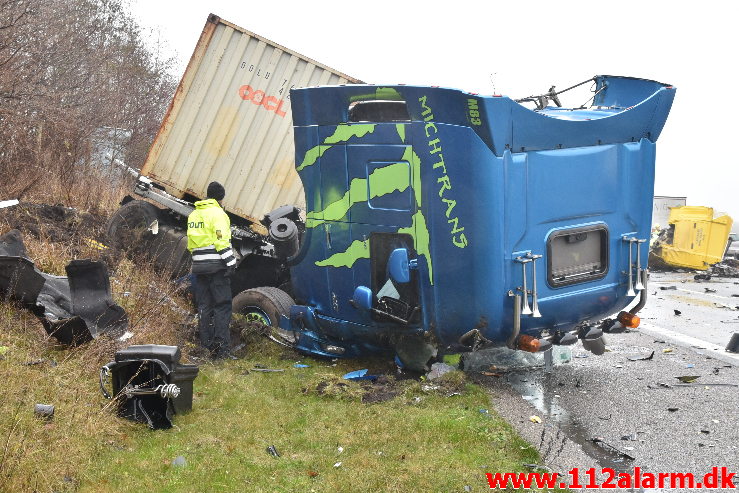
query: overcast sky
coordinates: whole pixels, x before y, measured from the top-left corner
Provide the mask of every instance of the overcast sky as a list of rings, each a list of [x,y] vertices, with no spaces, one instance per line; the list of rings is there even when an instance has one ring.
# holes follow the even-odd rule
[[[453,87],[483,94],[501,93],[515,98],[545,92],[553,83],[559,90],[598,74],[636,76],[673,84],[677,89],[676,99],[657,146],[656,195],[687,196],[689,205],[706,205],[730,213],[739,224],[739,166],[731,145],[738,142],[739,127],[733,110],[738,71],[735,51],[739,46],[739,29],[731,2],[579,1],[417,1],[374,2],[281,0],[271,2],[168,0],[130,0],[133,14],[180,59],[180,76],[210,12],[358,79],[379,84],[399,83]],[[583,99],[563,100],[565,106],[582,104]]]

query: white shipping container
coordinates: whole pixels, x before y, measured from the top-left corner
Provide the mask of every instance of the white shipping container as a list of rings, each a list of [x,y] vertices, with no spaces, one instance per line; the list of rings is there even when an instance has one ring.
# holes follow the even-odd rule
[[[290,88],[362,82],[210,14],[196,47],[141,171],[146,176],[166,187],[167,192],[183,199],[205,198],[208,183],[219,180],[227,190],[223,205],[226,210],[255,222],[277,207],[288,204],[304,207],[303,187],[294,165],[294,147],[289,95]]]

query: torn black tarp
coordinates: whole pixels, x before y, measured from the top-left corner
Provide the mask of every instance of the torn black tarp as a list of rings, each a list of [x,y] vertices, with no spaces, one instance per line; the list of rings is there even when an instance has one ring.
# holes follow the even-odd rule
[[[41,272],[29,258],[20,234],[16,229],[0,237],[0,290],[4,295],[19,301],[30,309],[40,318],[45,329],[49,334],[64,344],[80,344],[95,338],[101,333],[108,332],[114,335],[122,335],[129,324],[125,310],[112,300],[109,278],[105,265],[100,262],[85,259],[72,261],[65,268],[67,276],[56,276]]]

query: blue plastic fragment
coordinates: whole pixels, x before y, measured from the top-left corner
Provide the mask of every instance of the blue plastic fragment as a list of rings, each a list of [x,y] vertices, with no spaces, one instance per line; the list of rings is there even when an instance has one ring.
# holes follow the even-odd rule
[[[362,369],[347,373],[343,377],[343,379],[350,380],[374,380],[378,377],[375,375],[367,375],[368,369]]]
[[[294,366],[296,368],[308,368],[311,366],[305,364],[295,363]]]
[[[693,364],[688,364],[687,363],[686,368],[693,368],[696,366]]]

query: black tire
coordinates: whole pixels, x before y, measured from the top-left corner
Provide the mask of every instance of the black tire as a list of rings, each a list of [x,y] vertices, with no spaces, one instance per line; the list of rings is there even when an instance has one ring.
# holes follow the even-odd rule
[[[285,292],[275,287],[259,287],[243,291],[233,298],[232,307],[232,313],[245,316],[248,322],[259,322],[272,327],[272,334],[282,341],[289,345],[293,345],[298,341],[293,332],[283,330],[278,327],[281,315],[289,316],[290,310],[295,301]]]
[[[124,205],[114,212],[109,219],[106,228],[108,239],[111,245],[116,248],[123,249],[127,249],[141,245],[142,235],[147,232],[148,228],[154,221],[159,219],[159,209],[150,203],[140,200],[133,200]]]

